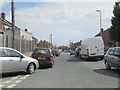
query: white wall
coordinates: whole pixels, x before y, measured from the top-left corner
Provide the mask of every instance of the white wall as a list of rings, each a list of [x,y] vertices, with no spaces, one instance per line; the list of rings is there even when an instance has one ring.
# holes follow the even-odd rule
[[[29,32],[24,30],[20,30],[21,39],[22,38],[23,38],[27,40],[32,40],[32,33]]]

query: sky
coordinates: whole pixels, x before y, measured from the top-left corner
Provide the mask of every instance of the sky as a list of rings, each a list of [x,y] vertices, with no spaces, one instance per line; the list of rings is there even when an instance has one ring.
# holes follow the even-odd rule
[[[97,10],[101,10],[102,18],[102,28],[105,30],[111,26],[111,19],[113,15],[113,7],[116,0],[98,0],[97,2],[94,0],[49,0],[33,0],[35,1],[29,0],[29,2],[25,2],[24,0],[15,0],[15,24],[22,29],[23,29],[27,28],[29,32],[31,32],[35,38],[36,37],[39,40],[45,40],[50,41],[50,34],[52,34],[52,43],[58,45],[69,45],[69,41],[74,42],[75,42],[86,39],[86,38],[93,37],[97,34],[99,33],[100,29],[100,13],[95,11]],[[4,0],[1,2],[0,3],[0,12],[5,12],[6,14],[6,19],[9,21],[11,21],[11,6],[10,1]]]

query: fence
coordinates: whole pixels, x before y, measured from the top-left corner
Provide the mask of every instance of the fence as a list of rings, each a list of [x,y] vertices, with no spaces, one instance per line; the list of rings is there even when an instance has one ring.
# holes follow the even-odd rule
[[[23,53],[26,53],[31,52],[35,49],[36,45],[37,44],[33,41],[35,40],[28,40],[20,38],[16,38],[15,36],[14,43],[14,49],[15,49]],[[7,36],[2,34],[0,34],[0,47],[10,47],[11,49],[12,45],[12,37]]]

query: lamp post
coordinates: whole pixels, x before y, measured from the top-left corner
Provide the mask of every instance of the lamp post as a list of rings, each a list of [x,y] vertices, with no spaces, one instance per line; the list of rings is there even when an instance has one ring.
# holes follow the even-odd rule
[[[101,14],[101,10],[96,10],[96,13],[97,11],[100,15],[100,35],[102,38],[102,25]]]
[[[52,34],[50,34],[50,46],[52,49]]]

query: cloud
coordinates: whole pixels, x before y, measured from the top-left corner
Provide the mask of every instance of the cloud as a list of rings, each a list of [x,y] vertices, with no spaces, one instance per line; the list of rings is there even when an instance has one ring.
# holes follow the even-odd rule
[[[7,2],[0,1],[0,7],[2,8],[6,6]]]
[[[118,0],[116,0],[15,0],[15,2],[114,2]],[[11,0],[3,0],[1,1],[7,2],[11,2]]]
[[[111,14],[112,16],[113,3],[105,2],[104,4],[103,2],[101,3],[93,2],[95,3],[90,2],[90,3],[79,2],[79,3],[74,2],[64,3],[66,2],[56,3],[54,2],[53,4],[46,6],[39,7],[39,6],[34,5],[34,7],[21,9],[15,11],[16,15],[16,23],[19,27],[24,28],[28,28],[29,31],[33,33],[33,35],[39,39],[44,39],[49,41],[49,34],[53,34],[53,41],[58,45],[65,44],[63,43],[70,41],[68,40],[73,40],[75,41],[87,38],[88,37],[92,37],[99,32],[99,15],[100,14],[96,13],[96,9],[100,9],[102,12],[102,17],[103,27],[109,27],[110,20]],[[9,16],[8,17],[9,19]]]

